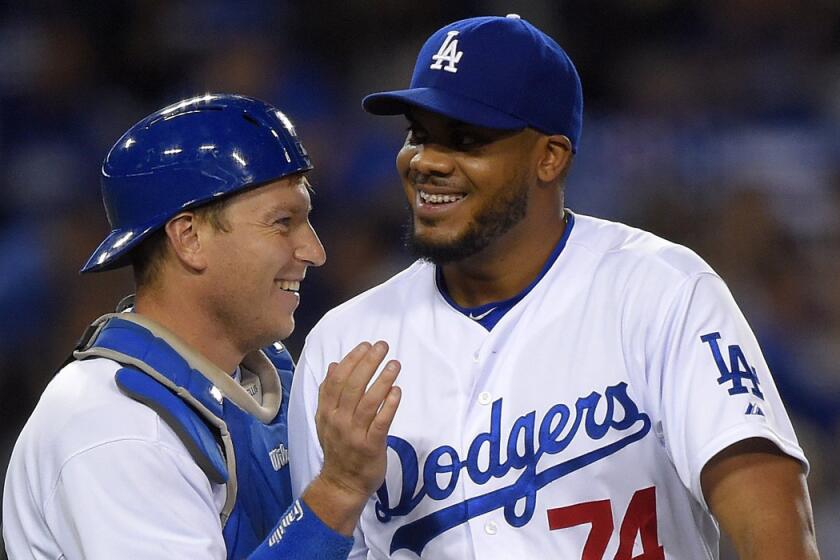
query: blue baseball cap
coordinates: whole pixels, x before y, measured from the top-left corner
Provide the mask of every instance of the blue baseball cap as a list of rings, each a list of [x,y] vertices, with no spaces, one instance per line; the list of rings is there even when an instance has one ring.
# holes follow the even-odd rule
[[[425,42],[418,56],[409,89],[375,93],[363,98],[364,109],[375,115],[403,115],[412,107],[419,107],[469,124],[490,128],[513,130],[530,127],[546,134],[563,134],[571,140],[572,150],[576,151],[581,131],[583,100],[580,78],[569,56],[553,39],[514,13],[504,17],[478,17],[457,21],[438,30]]]

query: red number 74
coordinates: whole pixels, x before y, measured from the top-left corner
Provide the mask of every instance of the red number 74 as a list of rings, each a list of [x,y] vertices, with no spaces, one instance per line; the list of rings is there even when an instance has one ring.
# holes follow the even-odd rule
[[[649,487],[635,492],[630,501],[619,531],[619,546],[613,560],[665,560],[664,549],[658,542],[655,487]],[[550,531],[588,523],[592,525],[582,553],[581,560],[602,560],[614,529],[611,500],[600,500],[547,510]],[[642,554],[631,558],[633,547],[637,534],[641,534]]]

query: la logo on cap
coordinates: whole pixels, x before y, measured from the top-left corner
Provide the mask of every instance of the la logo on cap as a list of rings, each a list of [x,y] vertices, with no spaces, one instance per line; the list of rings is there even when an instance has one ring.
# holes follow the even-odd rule
[[[430,67],[430,69],[438,70],[442,70],[456,74],[457,70],[456,64],[460,61],[464,51],[458,51],[458,40],[454,38],[459,34],[459,31],[454,30],[448,32],[447,35],[437,53],[431,57],[435,61]],[[444,62],[448,63],[444,67]]]

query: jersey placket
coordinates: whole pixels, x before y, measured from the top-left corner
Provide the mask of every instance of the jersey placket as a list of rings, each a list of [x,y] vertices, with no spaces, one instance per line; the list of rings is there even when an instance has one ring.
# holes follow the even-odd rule
[[[488,431],[493,403],[502,396],[497,390],[494,376],[497,357],[497,347],[502,328],[498,324],[492,331],[488,332],[481,345],[475,348],[471,356],[471,370],[473,382],[465,399],[465,416],[464,429],[461,435],[461,444],[460,455],[466,463],[468,459],[470,448],[478,434]],[[510,532],[512,528],[505,522],[503,509],[495,509],[486,513],[470,518],[466,524],[468,528],[475,558],[490,558],[498,556],[499,548],[506,540],[511,538]],[[486,494],[498,486],[500,481],[492,478],[485,484],[478,484],[471,478],[466,466],[462,470],[459,483],[465,497],[474,497]],[[487,461],[479,460],[478,464],[485,468]],[[486,457],[487,453],[481,453],[479,457]]]

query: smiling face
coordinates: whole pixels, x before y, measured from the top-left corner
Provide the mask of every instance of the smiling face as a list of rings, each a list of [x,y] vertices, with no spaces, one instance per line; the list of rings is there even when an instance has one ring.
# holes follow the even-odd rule
[[[309,266],[320,266],[325,260],[324,249],[309,221],[311,203],[306,179],[301,175],[295,175],[237,195],[226,204],[223,216],[227,231],[218,230],[205,223],[207,260],[203,305],[207,305],[209,313],[238,345],[246,351],[261,347],[289,336],[294,328],[293,314],[299,303],[298,289]]]
[[[528,129],[517,131],[503,131],[473,126],[416,108],[408,115],[409,125],[407,138],[397,157],[397,165],[412,213],[411,235],[407,242],[416,254],[438,264],[456,262],[481,252],[525,219],[529,211],[530,190],[536,183],[534,168],[534,149],[538,134]]]

